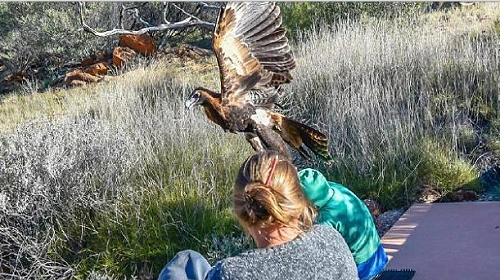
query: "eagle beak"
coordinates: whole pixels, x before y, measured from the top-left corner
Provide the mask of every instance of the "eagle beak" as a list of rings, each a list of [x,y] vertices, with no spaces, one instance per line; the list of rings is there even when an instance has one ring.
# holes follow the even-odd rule
[[[195,98],[191,98],[185,101],[185,108],[189,110],[193,108],[196,105],[197,101]]]

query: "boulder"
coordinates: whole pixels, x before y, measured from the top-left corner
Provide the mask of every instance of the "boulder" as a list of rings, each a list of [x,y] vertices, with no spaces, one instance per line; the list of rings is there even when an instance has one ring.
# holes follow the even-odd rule
[[[81,69],[77,69],[67,73],[64,77],[64,84],[68,86],[80,86],[88,84],[86,83],[91,83],[98,82],[100,79],[88,73],[83,72]]]
[[[113,63],[117,68],[121,68],[125,63],[136,56],[137,54],[135,51],[127,47],[115,47],[113,51]]]
[[[94,76],[99,75],[106,75],[108,70],[108,66],[107,63],[102,62],[91,65],[83,70],[84,72],[90,74]]]
[[[153,55],[156,51],[156,46],[154,40],[150,35],[146,34],[139,35],[120,35],[119,45],[123,47],[127,47],[145,56]]]

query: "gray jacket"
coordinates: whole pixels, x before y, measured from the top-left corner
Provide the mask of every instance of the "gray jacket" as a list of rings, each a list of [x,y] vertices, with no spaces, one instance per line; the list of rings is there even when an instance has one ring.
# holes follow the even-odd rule
[[[234,257],[227,258],[216,263],[214,267],[207,276],[207,280],[229,279],[236,280],[264,279],[302,280],[307,279],[350,280],[358,279],[356,265],[347,245],[341,235],[333,228],[316,224],[312,229],[301,236],[289,242],[271,248],[257,249],[246,252]]]

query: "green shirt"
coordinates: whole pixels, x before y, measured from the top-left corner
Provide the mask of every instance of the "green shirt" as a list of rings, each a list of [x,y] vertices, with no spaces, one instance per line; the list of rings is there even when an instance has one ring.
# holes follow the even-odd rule
[[[325,177],[319,171],[312,169],[304,169],[298,173],[302,188],[305,194],[313,203],[318,209],[318,216],[315,223],[332,226],[342,235],[349,247],[357,264],[364,262],[374,254],[380,243],[380,238],[378,234],[372,217],[369,210],[364,203],[353,193],[345,187],[337,183],[327,181]]]

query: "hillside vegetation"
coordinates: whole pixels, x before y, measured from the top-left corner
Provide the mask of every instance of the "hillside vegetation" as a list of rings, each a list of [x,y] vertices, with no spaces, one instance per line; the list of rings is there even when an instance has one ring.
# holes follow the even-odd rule
[[[150,279],[157,276],[162,267],[177,251],[188,248],[200,251],[213,262],[252,246],[239,227],[231,212],[231,191],[236,172],[243,160],[253,152],[242,136],[227,133],[207,120],[200,110],[188,111],[184,109],[184,100],[195,86],[203,85],[217,89],[219,84],[215,59],[211,57],[195,63],[176,61],[142,61],[133,66],[134,70],[90,86],[65,90],[29,91],[29,85],[21,91],[0,98],[0,279]],[[292,44],[298,67],[293,71],[294,81],[284,89],[289,93],[281,101],[287,114],[328,132],[334,161],[331,165],[316,163],[329,177],[353,189],[360,197],[378,200],[385,210],[406,207],[419,199],[424,191],[431,190],[442,197],[457,189],[483,190],[483,174],[496,169],[500,151],[498,90],[500,82],[499,32],[500,4],[484,3],[471,7],[410,17],[383,19],[364,18],[298,31]]]

